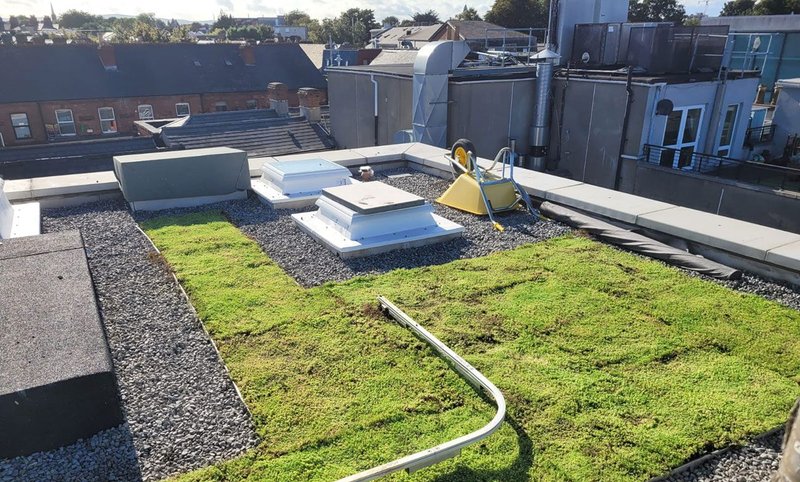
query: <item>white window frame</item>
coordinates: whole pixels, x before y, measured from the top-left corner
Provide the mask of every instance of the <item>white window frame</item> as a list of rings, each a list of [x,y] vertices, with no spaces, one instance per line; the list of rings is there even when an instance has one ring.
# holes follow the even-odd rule
[[[728,112],[732,106],[736,108],[732,124],[730,128],[729,141],[727,145],[718,145],[717,150],[717,156],[724,157],[730,157],[730,153],[736,131],[738,124],[738,119],[740,111],[740,104],[728,104],[725,109],[724,114],[722,117],[722,123],[720,126],[720,135],[718,143],[722,143],[722,137],[724,133],[725,122]]]
[[[220,101],[215,103],[215,112],[225,112],[229,110],[227,102],[223,101]],[[224,107],[224,109],[220,110],[219,107]]]
[[[15,139],[19,140],[32,139],[32,132],[30,126],[30,121],[27,112],[16,112],[10,114],[11,125],[15,135]],[[20,115],[25,116],[25,124],[15,125],[14,123],[13,116],[18,116]],[[17,132],[17,128],[26,128],[28,132],[28,136],[19,136]]]
[[[187,102],[180,102],[175,104],[175,109],[177,118],[178,117],[186,117],[191,115],[191,111],[190,104]],[[185,114],[181,114],[179,110],[179,106],[185,106],[186,112]]]
[[[151,104],[142,104],[137,106],[137,112],[139,120],[153,120],[155,119],[153,107]],[[149,109],[150,114],[148,118],[148,116],[143,116],[142,113],[143,109]]]
[[[675,150],[672,166],[673,169],[691,170],[695,169],[695,163],[693,158],[689,165],[679,167],[681,150],[687,147],[694,147],[696,152],[697,145],[701,145],[701,136],[703,123],[705,115],[705,105],[693,105],[677,107],[673,108],[673,112],[677,111],[681,111],[681,121],[677,138],[677,144],[665,145],[665,138],[668,125],[669,124],[665,123],[664,130],[662,137],[662,147]],[[688,112],[694,109],[700,109],[700,115],[697,128],[697,134],[694,141],[690,142],[683,142]]]
[[[250,99],[246,101],[246,106],[248,110],[251,110],[258,109],[258,103],[257,99]]]
[[[98,117],[100,125],[101,132],[104,134],[110,134],[117,133],[117,127],[116,123],[115,114],[113,107],[99,107],[98,110]],[[104,118],[102,112],[105,110],[110,110],[111,116],[110,118]],[[110,128],[108,129],[104,128],[104,122],[110,122]]]
[[[57,124],[60,137],[61,136],[77,136],[77,130],[75,125],[73,113],[71,109],[55,109],[56,124]],[[68,111],[71,121],[67,122],[59,120],[59,113],[64,113]],[[62,125],[65,126],[70,125],[73,132],[67,132],[65,133],[62,129]]]

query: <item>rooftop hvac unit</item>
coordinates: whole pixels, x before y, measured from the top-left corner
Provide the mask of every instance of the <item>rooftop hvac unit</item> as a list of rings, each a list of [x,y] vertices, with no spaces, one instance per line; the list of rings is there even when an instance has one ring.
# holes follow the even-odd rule
[[[575,29],[570,60],[572,66],[579,68],[590,68],[618,65],[618,53],[620,45],[621,23],[596,23],[594,24],[576,24]]]

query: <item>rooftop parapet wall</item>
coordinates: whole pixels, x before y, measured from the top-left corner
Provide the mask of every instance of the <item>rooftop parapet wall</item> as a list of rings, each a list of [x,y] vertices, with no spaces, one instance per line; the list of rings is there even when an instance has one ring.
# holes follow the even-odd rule
[[[800,235],[730,218],[595,186],[569,179],[515,167],[515,179],[531,196],[540,201],[546,200],[581,210],[592,215],[600,216],[629,226],[687,242],[703,250],[703,256],[754,272],[762,265],[766,267],[762,274],[800,284]],[[354,169],[361,165],[371,165],[380,169],[405,165],[440,177],[451,178],[451,173],[447,159],[448,150],[418,143],[409,143],[356,149],[329,151],[268,158],[255,158],[249,160],[251,177],[259,177],[264,159],[292,160],[317,158],[324,159]],[[85,193],[94,196],[104,193],[119,195],[119,189],[109,177],[109,172],[71,177],[9,181],[6,186],[6,192],[10,200],[15,201],[36,198],[46,204],[47,196],[57,196],[51,203],[63,196],[76,197]],[[479,163],[487,168],[492,161],[479,157]],[[98,189],[103,182],[106,189]],[[69,185],[62,188],[61,183]]]

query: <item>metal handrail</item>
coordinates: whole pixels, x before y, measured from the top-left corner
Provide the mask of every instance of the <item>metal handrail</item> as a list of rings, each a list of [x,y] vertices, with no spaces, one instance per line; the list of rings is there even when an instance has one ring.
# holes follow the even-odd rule
[[[496,414],[488,424],[473,432],[428,449],[412,454],[341,479],[338,482],[362,482],[376,479],[401,470],[406,470],[410,473],[458,455],[462,449],[487,437],[496,431],[502,423],[506,413],[506,403],[503,395],[497,387],[480,372],[383,296],[379,296],[378,300],[382,308],[401,325],[411,330],[443,358],[451,364],[453,369],[474,387],[478,389],[495,402],[497,409]]]
[[[796,191],[800,190],[800,169],[758,162],[746,161],[702,153],[693,152],[686,154],[687,165],[693,166],[689,171],[695,173],[771,187]],[[669,147],[645,144],[640,161],[650,164],[661,165],[662,154],[668,153],[669,164],[662,167],[672,168],[672,160],[675,154],[681,155],[679,149]],[[687,171],[686,167],[675,170]]]
[[[744,146],[753,147],[758,144],[769,143],[773,141],[776,124],[770,124],[758,127],[752,127],[747,129],[744,142]]]

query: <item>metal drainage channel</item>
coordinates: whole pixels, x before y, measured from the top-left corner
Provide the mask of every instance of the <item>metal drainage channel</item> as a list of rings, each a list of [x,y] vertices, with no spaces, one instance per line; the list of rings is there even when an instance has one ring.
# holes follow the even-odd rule
[[[436,446],[372,468],[339,480],[339,482],[359,482],[373,480],[401,470],[406,470],[410,473],[435,464],[460,454],[461,449],[477,442],[489,436],[499,428],[504,418],[506,410],[506,403],[503,395],[496,386],[475,368],[387,299],[381,296],[377,298],[382,309],[403,326],[411,330],[443,358],[451,364],[453,369],[470,384],[494,401],[498,411],[489,423],[476,431]]]

